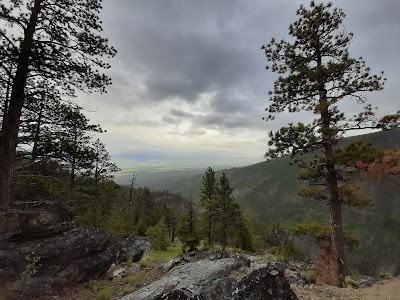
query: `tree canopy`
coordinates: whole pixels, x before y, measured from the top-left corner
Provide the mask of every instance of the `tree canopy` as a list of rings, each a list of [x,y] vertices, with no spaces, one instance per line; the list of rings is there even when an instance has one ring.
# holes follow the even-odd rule
[[[13,165],[15,156],[21,117],[23,107],[32,102],[45,100],[58,102],[62,100],[68,100],[76,95],[77,90],[88,92],[105,92],[105,87],[111,83],[110,78],[99,70],[109,68],[108,59],[114,56],[116,52],[114,48],[109,46],[106,38],[102,37],[99,33],[102,29],[99,15],[101,7],[101,0],[21,0],[0,4],[0,22],[5,25],[0,31],[0,63],[2,106],[2,119],[0,157],[0,207],[3,211],[8,209],[10,198],[10,189]]]

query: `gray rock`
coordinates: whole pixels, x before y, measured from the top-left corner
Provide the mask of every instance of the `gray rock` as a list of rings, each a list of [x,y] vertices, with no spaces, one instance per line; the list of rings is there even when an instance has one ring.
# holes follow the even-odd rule
[[[266,300],[298,300],[296,294],[290,289],[290,285],[281,272],[271,267],[266,267],[254,271],[245,277],[238,285],[238,289],[233,298],[235,300],[257,300],[261,299]]]
[[[136,261],[140,259],[146,249],[150,247],[150,240],[145,237],[128,237],[112,246],[110,236],[92,228],[77,228],[63,227],[67,221],[55,213],[35,211],[23,213],[12,213],[7,215],[7,221],[0,220],[0,231],[3,230],[0,239],[0,285],[13,285],[15,292],[23,298],[25,294],[34,295],[42,295],[50,293],[54,289],[71,285],[104,275],[110,267],[113,262],[125,260],[130,256]],[[33,262],[35,263],[31,267],[27,276],[23,275],[27,270],[27,266]],[[40,228],[45,232],[41,234],[36,233]]]
[[[167,271],[169,271],[175,267],[179,265],[181,265],[189,262],[189,259],[182,255],[179,255],[171,259],[162,265],[162,268]]]
[[[176,267],[159,280],[133,293],[122,298],[123,300],[178,299],[199,299],[210,300],[231,299],[225,296],[230,295],[235,287],[234,282],[230,279],[223,279],[229,277],[230,272],[241,267],[248,267],[250,262],[247,258],[236,255],[234,256],[217,260],[203,260],[186,264]],[[229,291],[222,291],[225,287]]]
[[[74,225],[70,216],[62,211],[57,212],[45,210],[34,210],[30,211],[22,211],[0,212],[0,239],[5,239],[11,241],[20,242],[27,241],[54,236],[60,234],[73,228]]]
[[[252,272],[245,277],[238,283],[234,278],[230,277],[230,273],[234,270],[250,270],[250,261],[246,258],[238,255],[226,257],[218,259],[213,255],[214,260],[206,259],[177,266],[159,280],[141,289],[130,295],[123,297],[122,300],[254,300],[263,299],[270,300],[274,299],[289,300],[297,300],[298,298],[290,288],[290,285],[281,272],[282,266],[278,264],[258,269]]]
[[[111,278],[119,278],[123,277],[126,273],[126,269],[124,268],[120,268],[112,272]]]
[[[188,290],[184,288],[180,289],[174,290],[168,293],[163,294],[153,299],[156,300],[204,300],[204,298],[203,297],[198,295],[194,295]]]
[[[116,262],[118,263],[126,261],[130,257],[132,258],[132,262],[136,262],[140,260],[143,255],[145,251],[151,247],[151,243],[149,238],[144,236],[128,236],[122,240],[117,243],[113,248],[116,254]]]

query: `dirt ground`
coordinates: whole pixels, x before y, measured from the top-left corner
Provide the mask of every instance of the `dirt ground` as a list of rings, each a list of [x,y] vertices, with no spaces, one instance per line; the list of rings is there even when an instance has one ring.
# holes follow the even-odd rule
[[[400,300],[400,277],[395,278],[379,281],[370,286],[356,289],[351,287],[345,288],[339,288],[328,286],[306,285],[305,286],[293,284],[291,286],[300,300],[323,300],[327,299],[334,300]]]

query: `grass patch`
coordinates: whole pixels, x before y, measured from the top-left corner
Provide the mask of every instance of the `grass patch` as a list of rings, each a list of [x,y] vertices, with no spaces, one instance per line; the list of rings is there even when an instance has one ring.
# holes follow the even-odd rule
[[[304,279],[306,283],[315,283],[316,281],[317,276],[317,272],[314,270],[304,270],[300,272],[300,276]]]
[[[262,263],[274,262],[281,261],[284,259],[278,255],[273,254],[269,252],[266,252],[262,257],[259,262]]]
[[[175,243],[168,247],[166,251],[160,250],[156,250],[152,249],[146,250],[141,259],[139,263],[141,267],[147,267],[150,262],[158,262],[158,263],[167,261],[176,256],[182,254],[182,246],[180,242],[175,242]]]
[[[142,272],[137,272],[132,274],[131,274],[122,278],[122,281],[126,283],[134,283],[140,280],[143,276]]]
[[[96,295],[96,300],[110,300],[112,296],[113,291],[112,288],[108,287],[101,289]]]
[[[133,286],[128,285],[124,287],[123,290],[123,294],[125,295],[130,294],[136,291],[137,289],[137,288]]]
[[[346,276],[345,279],[345,284],[348,285],[349,285],[353,287],[357,287],[357,283],[355,279],[354,279],[350,276]]]

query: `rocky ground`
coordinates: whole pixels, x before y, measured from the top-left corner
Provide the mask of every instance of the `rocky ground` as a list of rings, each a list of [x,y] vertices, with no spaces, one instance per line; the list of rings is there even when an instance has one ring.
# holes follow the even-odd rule
[[[96,294],[102,289],[109,287],[114,291],[111,299],[121,299],[123,296],[150,284],[159,279],[167,273],[167,269],[163,268],[159,262],[148,262],[144,264],[138,263],[133,263],[130,267],[124,263],[118,266],[113,267],[111,273],[121,268],[127,269],[124,275],[113,279],[105,278],[102,280],[88,282],[81,285],[70,290],[66,294],[50,297],[42,300],[81,300],[96,299]],[[300,300],[395,300],[400,299],[400,277],[395,277],[375,281],[358,288],[349,287],[345,288],[339,288],[328,286],[320,286],[313,284],[307,284],[291,283],[291,288]],[[238,279],[244,276],[239,270],[231,274]]]
[[[285,269],[285,265],[278,263],[266,263],[265,257],[222,253],[221,251],[200,251],[178,256],[170,260],[145,259],[141,256],[149,253],[150,242],[147,238],[131,236],[114,244],[110,244],[110,237],[93,229],[75,228],[68,215],[46,211],[9,212],[0,218],[0,299],[83,300],[91,299],[114,300],[147,300],[184,299],[213,300],[302,299],[309,300],[336,299],[351,300],[400,299],[400,277],[365,281],[360,284],[355,283],[357,287],[339,288],[309,284],[296,271]],[[100,276],[97,280],[87,280]],[[292,290],[288,288],[290,280]],[[36,294],[36,299],[31,295]]]
[[[305,285],[292,284],[291,286],[300,300],[323,300],[327,299],[338,300],[395,300],[400,299],[400,277],[395,278],[390,278],[377,281],[369,286],[356,289],[351,287],[343,288],[338,288],[329,286]]]

